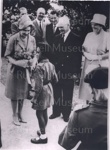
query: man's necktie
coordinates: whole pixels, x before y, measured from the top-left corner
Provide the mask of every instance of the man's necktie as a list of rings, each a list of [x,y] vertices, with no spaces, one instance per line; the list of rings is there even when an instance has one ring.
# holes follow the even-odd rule
[[[42,36],[43,34],[42,25],[41,24],[41,20],[39,24],[39,25]]]
[[[41,20],[39,24],[40,30],[42,30],[41,24]]]
[[[53,33],[55,33],[55,31],[56,25],[53,25]]]
[[[64,36],[66,35],[62,34],[61,37],[61,43],[64,43]]]

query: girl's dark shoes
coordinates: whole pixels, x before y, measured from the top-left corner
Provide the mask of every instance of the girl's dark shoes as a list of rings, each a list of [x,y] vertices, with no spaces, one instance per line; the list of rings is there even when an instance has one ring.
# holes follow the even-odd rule
[[[32,140],[31,138],[31,143],[36,144],[46,144],[48,142],[48,138],[43,139],[39,138],[40,139],[33,138]]]

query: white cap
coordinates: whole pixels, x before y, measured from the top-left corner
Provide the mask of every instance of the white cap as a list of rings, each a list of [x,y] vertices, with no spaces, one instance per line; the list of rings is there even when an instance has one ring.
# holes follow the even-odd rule
[[[105,26],[106,20],[106,16],[101,14],[94,14],[93,19],[90,21],[92,22],[103,25],[104,26]]]

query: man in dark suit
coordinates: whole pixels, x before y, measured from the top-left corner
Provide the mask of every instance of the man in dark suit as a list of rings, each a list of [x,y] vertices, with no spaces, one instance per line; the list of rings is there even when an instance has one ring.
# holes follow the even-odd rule
[[[53,119],[57,117],[62,113],[64,121],[67,122],[69,118],[69,116],[71,112],[72,100],[74,85],[74,75],[75,77],[80,75],[81,61],[82,56],[81,47],[80,38],[70,30],[70,22],[68,17],[66,16],[64,16],[59,19],[59,21],[58,26],[61,34],[57,36],[56,36],[55,40],[54,51],[54,61],[53,59],[54,65],[55,65],[59,80],[58,84],[56,84],[56,88],[54,88],[55,102],[54,106],[53,107],[53,113],[50,117],[50,119]]]
[[[50,24],[46,26],[46,39],[47,43],[51,46],[53,45],[55,36],[59,34],[60,34],[60,32],[57,26],[58,20],[59,20],[59,16],[58,12],[54,11],[51,11],[49,15],[49,19],[51,23]]]
[[[17,34],[15,33],[19,32],[19,27],[18,29],[19,24],[19,21],[17,21],[11,24],[11,29],[12,35]],[[20,12],[19,17],[21,18],[23,15],[27,14],[27,9],[25,7],[21,7],[19,10]]]
[[[34,33],[33,34],[36,40],[36,44],[40,42],[44,42],[45,40],[45,34],[46,26],[43,21],[43,20],[45,13],[45,9],[43,8],[38,8],[37,12],[35,13],[37,13],[37,17],[36,18],[33,22],[35,29]]]

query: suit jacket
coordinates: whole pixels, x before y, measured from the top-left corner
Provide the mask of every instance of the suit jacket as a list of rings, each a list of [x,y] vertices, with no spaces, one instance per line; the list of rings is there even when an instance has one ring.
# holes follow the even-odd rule
[[[57,35],[55,38],[54,49],[54,55],[53,62],[55,65],[58,73],[58,71],[62,72],[60,73],[69,74],[67,75],[72,74],[70,75],[74,74],[78,75],[80,73],[81,63],[82,54],[81,49],[81,42],[79,37],[75,34],[71,32],[70,32],[64,43],[62,40],[62,39],[61,35]]]
[[[51,46],[53,45],[55,36],[59,34],[60,34],[60,32],[58,28],[56,30],[54,34],[53,29],[53,24],[52,23],[46,26],[46,39],[47,43]]]
[[[39,42],[44,42],[45,40],[45,34],[46,26],[43,22],[42,25],[42,32],[41,30],[36,19],[33,21],[34,27],[34,33],[33,34],[36,40],[36,44]]]

